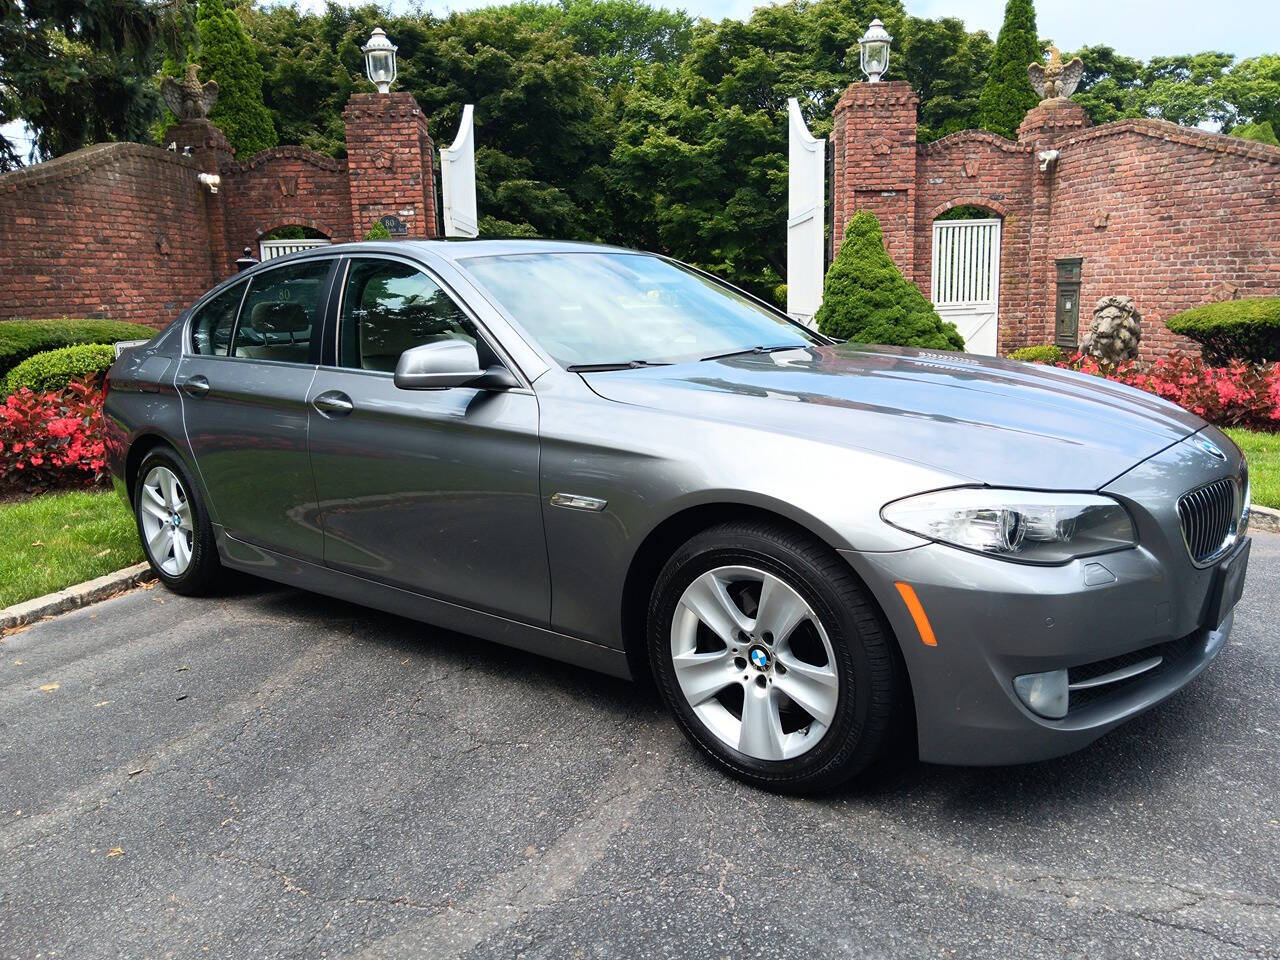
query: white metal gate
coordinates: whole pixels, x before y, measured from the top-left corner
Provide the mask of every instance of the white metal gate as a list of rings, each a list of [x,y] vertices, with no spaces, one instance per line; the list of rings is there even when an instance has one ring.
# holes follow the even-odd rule
[[[281,240],[265,240],[260,242],[260,259],[264,261],[275,257],[332,244],[329,239],[283,239]]]
[[[931,299],[943,320],[954,322],[965,340],[966,350],[971,353],[994,355],[997,350],[1001,224],[999,219],[935,221],[933,228],[933,245]]]

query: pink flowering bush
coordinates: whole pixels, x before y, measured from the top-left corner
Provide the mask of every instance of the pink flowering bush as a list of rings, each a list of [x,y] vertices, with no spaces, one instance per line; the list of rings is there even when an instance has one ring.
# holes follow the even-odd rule
[[[1212,366],[1197,357],[1174,353],[1147,364],[1136,361],[1127,361],[1113,367],[1101,365],[1095,358],[1080,353],[1057,365],[1124,383],[1164,398],[1219,426],[1237,426],[1269,431],[1280,430],[1280,363],[1259,364],[1235,360],[1223,366]]]
[[[26,387],[8,396],[0,406],[0,489],[37,490],[58,486],[89,486],[104,481],[106,470],[101,387],[93,380],[72,382],[60,390],[37,394]]]

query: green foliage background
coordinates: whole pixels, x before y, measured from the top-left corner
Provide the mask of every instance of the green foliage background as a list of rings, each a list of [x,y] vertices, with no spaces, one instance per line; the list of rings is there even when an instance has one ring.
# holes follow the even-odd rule
[[[825,277],[823,301],[815,317],[819,330],[830,336],[859,343],[888,344],[946,350],[962,350],[965,344],[954,324],[943,321],[918,288],[905,279],[885,250],[881,227],[876,216],[868,211],[860,211],[849,220],[841,248]]]
[[[856,42],[872,17],[881,17],[894,40],[887,80],[909,80],[919,96],[919,138],[924,141],[978,126],[1011,136],[1035,98],[1025,72],[1049,38],[1037,38],[1031,0],[1011,0],[999,42],[955,19],[911,17],[900,0],[797,0],[756,8],[746,20],[710,21],[636,0],[528,0],[445,16],[334,4],[307,14],[290,5],[233,0],[23,0],[22,6],[0,0],[0,122],[20,116],[35,129],[38,157],[55,156],[99,140],[150,138],[164,132],[157,77],[195,59],[223,88],[214,116],[243,156],[273,143],[296,143],[337,158],[345,155],[343,108],[352,91],[368,89],[360,47],[378,25],[400,46],[397,88],[412,93],[422,106],[437,144],[451,141],[465,103],[476,103],[478,199],[482,234],[597,239],[667,252],[778,302],[784,288],[786,196],[786,98],[796,96],[815,134],[828,135],[835,100],[860,75]],[[1212,124],[1263,141],[1280,125],[1280,54],[1242,60],[1215,50],[1139,61],[1103,45],[1075,51],[1086,63],[1078,100],[1096,122],[1146,115],[1189,125]],[[0,170],[26,161],[0,143]]]
[[[255,56],[256,52],[234,7],[227,7],[222,0],[199,0],[196,21],[199,43],[198,58],[201,68],[199,75],[201,81],[215,80],[219,85],[219,93],[209,117],[222,131],[242,159],[278,144],[277,133],[263,100],[263,71]]]
[[[1040,99],[1031,85],[1027,71],[1028,65],[1042,59],[1043,48],[1037,35],[1033,0],[1008,0],[1004,18],[979,101],[978,118],[980,127],[1012,139],[1028,110],[1036,106]]]

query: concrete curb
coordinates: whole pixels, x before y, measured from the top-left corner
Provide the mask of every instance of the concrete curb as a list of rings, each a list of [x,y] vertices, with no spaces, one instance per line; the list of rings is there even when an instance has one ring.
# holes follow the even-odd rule
[[[1249,532],[1258,531],[1273,533],[1280,533],[1280,510],[1254,505],[1251,509],[1249,524]]]
[[[21,603],[0,610],[0,632],[36,622],[42,619],[89,605],[117,594],[153,579],[155,575],[147,563],[140,563],[79,584]]]

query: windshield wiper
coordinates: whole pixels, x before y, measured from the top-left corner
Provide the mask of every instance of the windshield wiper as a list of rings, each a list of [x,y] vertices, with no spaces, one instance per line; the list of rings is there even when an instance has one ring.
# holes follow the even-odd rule
[[[569,365],[566,369],[571,372],[600,372],[670,365],[670,363],[641,360],[606,363],[580,364]]]
[[[807,344],[780,344],[782,345],[763,346],[759,345],[701,358],[702,361],[709,361],[751,354],[765,354],[779,351],[804,348]]]

